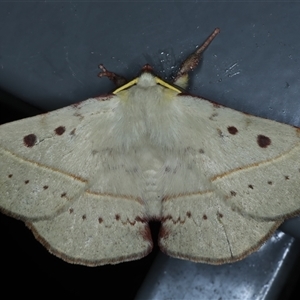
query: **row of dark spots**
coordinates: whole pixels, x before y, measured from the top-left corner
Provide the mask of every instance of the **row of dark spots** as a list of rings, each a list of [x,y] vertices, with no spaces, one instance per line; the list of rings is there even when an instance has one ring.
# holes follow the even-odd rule
[[[285,175],[284,178],[285,180],[289,180],[291,178],[289,176]],[[267,182],[268,185],[273,185],[273,181],[270,180],[268,181]],[[251,189],[254,189],[254,186],[251,184],[250,184],[247,186]]]
[[[230,191],[230,193],[232,196],[236,196],[237,193],[234,191]],[[253,189],[254,189],[254,185],[250,184],[249,183],[248,188]],[[267,181],[268,186],[269,185],[273,185],[273,181],[269,181],[271,180]],[[285,180],[289,180],[290,178],[289,176],[285,175],[284,178]]]
[[[87,219],[87,218],[86,214],[83,214],[81,218],[82,218],[83,221]],[[103,223],[103,218],[99,217],[98,220],[99,224]],[[73,208],[70,208],[69,211],[70,214],[73,214],[74,210]]]
[[[172,216],[168,215],[168,216],[163,217],[162,222],[164,222],[168,220],[171,220],[174,224],[178,223],[182,224],[185,223],[185,219],[183,220],[180,219],[180,217],[175,220],[174,220]],[[192,217],[192,213],[190,211],[186,212],[186,214],[187,218],[191,218]],[[223,218],[223,213],[222,215],[219,211],[217,214],[218,219],[219,218]],[[207,220],[208,218],[206,214],[203,214],[202,218],[203,220]]]
[[[32,147],[36,144],[37,140],[37,136],[35,134],[31,133],[23,137],[23,142],[26,147]],[[63,126],[60,126],[54,129],[55,134],[59,136],[63,135],[66,130],[67,129]],[[75,131],[74,128],[71,132],[71,135],[73,131],[73,135]]]
[[[180,219],[180,217],[175,220],[174,220],[172,216],[168,215],[169,216],[166,216],[162,218],[162,222],[164,222],[168,220],[171,220],[174,224],[178,223],[182,224],[185,223],[185,219],[183,220]],[[187,210],[186,215],[189,220],[192,216],[192,213],[189,211],[188,212]],[[203,220],[207,220],[208,218],[206,214],[203,214],[202,218]],[[218,212],[217,215],[219,218],[223,218],[223,215],[222,214]]]
[[[137,216],[134,221],[130,221],[127,217],[127,222],[124,223],[129,223],[131,225],[135,225],[136,221],[137,222],[145,223],[147,221],[141,218],[142,217]],[[118,221],[121,219],[120,215],[118,214],[115,215],[115,220]],[[104,218],[100,217],[98,219],[99,224],[103,223],[103,219]],[[86,214],[83,214],[81,218],[83,219],[81,220],[86,220],[87,218]],[[69,211],[70,214],[73,214],[74,210],[73,208],[70,208]]]
[[[61,195],[62,199],[64,197],[66,197],[67,193],[65,192],[64,191]],[[30,179],[29,181],[28,179],[24,181],[24,185],[25,183],[26,185],[30,183]],[[46,190],[50,187],[48,185],[44,185],[43,188],[45,190]],[[9,174],[8,177],[9,178],[13,178],[13,174]]]
[[[219,219],[223,218],[223,214],[219,212],[217,212],[217,214],[216,214],[218,219]],[[203,220],[207,220],[208,218],[206,214],[203,214],[202,218]]]
[[[217,212],[217,217],[219,218],[223,218],[223,214],[219,212]],[[203,214],[202,218],[203,220],[207,220],[208,218],[206,214]],[[191,218],[191,212],[187,212],[186,214],[188,218]]]
[[[264,148],[268,147],[271,143],[271,139],[265,135],[259,134],[257,137],[257,144],[262,148]],[[227,128],[228,132],[232,135],[236,135],[238,133],[238,129],[234,126],[228,126]]]
[[[257,138],[257,144],[262,148],[267,148],[271,143],[271,139],[268,137],[264,135],[258,135]],[[238,133],[238,129],[237,128],[233,126],[230,126],[226,128],[230,134],[235,135]],[[197,151],[201,154],[203,154],[206,152],[201,148]],[[222,137],[223,137],[223,134],[221,130],[219,128],[218,130],[219,136]],[[300,169],[299,170],[300,172]]]

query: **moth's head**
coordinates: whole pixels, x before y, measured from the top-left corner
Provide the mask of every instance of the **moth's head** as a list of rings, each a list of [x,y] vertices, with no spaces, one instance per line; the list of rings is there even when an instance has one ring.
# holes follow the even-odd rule
[[[145,73],[149,73],[153,74],[153,69],[151,65],[149,64],[145,64],[142,69],[141,72],[141,74]]]
[[[116,94],[124,90],[126,90],[130,88],[135,85],[136,85],[144,89],[153,87],[157,85],[163,86],[163,87],[176,92],[177,93],[181,93],[182,89],[179,87],[166,82],[160,78],[153,74],[153,68],[148,64],[147,64],[142,68],[141,73],[138,77],[128,82],[116,89],[112,94]]]
[[[137,78],[137,80],[136,84],[140,86],[141,87],[145,87],[143,88],[154,86],[158,83],[157,81],[157,77],[154,73],[152,66],[149,64],[145,64],[141,70],[140,74]]]

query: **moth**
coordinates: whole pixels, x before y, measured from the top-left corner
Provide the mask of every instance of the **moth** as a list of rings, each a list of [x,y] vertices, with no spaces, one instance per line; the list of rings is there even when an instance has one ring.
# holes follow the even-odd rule
[[[50,252],[68,262],[90,266],[118,263],[138,259],[148,254],[153,246],[148,222],[152,220],[160,221],[161,225],[158,242],[161,250],[173,257],[212,264],[221,264],[240,260],[260,247],[274,232],[285,219],[300,214],[300,132],[299,128],[242,113],[184,92],[188,81],[188,73],[196,67],[203,52],[219,32],[217,28],[202,45],[186,59],[171,84],[153,75],[152,69],[148,64],[143,68],[140,76],[127,83],[119,76],[101,67],[100,77],[107,77],[115,81],[119,86],[112,94],[93,98],[46,114],[2,125],[0,129],[0,206],[2,212],[24,221],[36,237]]]

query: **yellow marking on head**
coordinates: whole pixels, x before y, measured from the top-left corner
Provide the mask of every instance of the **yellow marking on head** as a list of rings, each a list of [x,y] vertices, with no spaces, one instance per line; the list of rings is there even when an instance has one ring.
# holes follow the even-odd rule
[[[154,77],[156,83],[170,90],[174,91],[178,93],[181,93],[182,91],[174,86],[168,83],[157,77]],[[116,94],[127,89],[132,86],[136,84],[137,84],[139,77],[137,77],[124,85],[118,88],[114,91],[113,90],[113,94]]]
[[[114,91],[113,90],[113,94],[116,94],[123,90],[124,90],[134,85],[138,82],[138,78],[136,78],[131,81],[125,84],[118,88]]]
[[[165,87],[178,93],[181,93],[182,91],[174,86],[168,83],[157,77],[155,77],[155,80],[157,84],[161,84],[160,85]]]

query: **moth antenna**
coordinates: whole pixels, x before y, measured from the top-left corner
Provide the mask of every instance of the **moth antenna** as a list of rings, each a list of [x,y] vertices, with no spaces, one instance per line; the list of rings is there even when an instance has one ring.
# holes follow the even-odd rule
[[[106,77],[113,81],[116,86],[119,87],[125,84],[128,80],[125,78],[113,72],[109,71],[105,68],[103,64],[101,64],[100,63],[99,68],[103,71],[98,74],[98,77]]]
[[[210,44],[220,31],[220,29],[216,28],[212,33],[206,40],[195,52],[188,56],[188,57],[182,64],[174,80],[174,84],[175,84],[180,87],[185,88],[187,87],[188,83],[188,72],[192,71],[198,64],[201,58],[201,56],[204,51]]]

